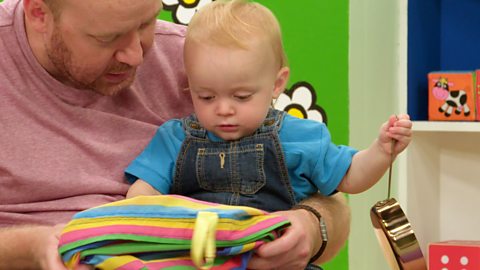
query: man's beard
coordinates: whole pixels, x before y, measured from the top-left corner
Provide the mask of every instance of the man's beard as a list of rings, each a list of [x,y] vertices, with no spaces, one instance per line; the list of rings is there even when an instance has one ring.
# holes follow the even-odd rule
[[[109,84],[101,78],[106,74],[105,71],[98,75],[94,74],[90,74],[83,69],[76,66],[73,63],[72,51],[67,46],[64,41],[60,31],[56,25],[51,38],[51,46],[46,48],[48,58],[56,69],[56,72],[53,76],[58,80],[68,85],[78,89],[87,89],[98,93],[102,95],[111,96],[115,95],[132,84],[135,77],[135,71],[136,69],[127,64],[117,62],[115,65],[111,65],[106,68],[106,71],[110,73],[120,73],[126,71],[130,71],[131,73],[129,77],[120,83],[114,84]]]

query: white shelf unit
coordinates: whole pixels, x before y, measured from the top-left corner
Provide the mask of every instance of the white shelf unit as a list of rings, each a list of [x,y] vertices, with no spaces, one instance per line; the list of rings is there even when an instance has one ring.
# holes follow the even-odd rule
[[[462,133],[467,132],[480,133],[480,122],[451,122],[443,121],[445,122],[435,121],[415,121],[413,126],[413,130],[418,133],[423,132],[447,132]]]
[[[412,142],[406,151],[399,156],[395,162],[393,173],[393,197],[397,198],[413,226],[424,255],[428,261],[428,243],[453,239],[480,240],[480,122],[444,122],[414,121]],[[379,127],[391,114],[406,113],[409,104],[408,69],[408,0],[391,1],[377,0],[350,0],[350,68],[349,72],[350,98],[350,145],[360,149],[368,147],[377,136]],[[373,231],[369,215],[370,209],[374,203],[386,197],[387,181],[386,176],[370,190],[362,194],[350,195],[349,199],[352,212],[352,222],[349,243],[349,269],[362,270],[382,270],[389,269]],[[436,6],[446,0],[427,0],[426,3]],[[459,0],[463,3],[480,6],[479,1]],[[425,76],[418,72],[418,77]]]
[[[447,240],[480,240],[480,217],[479,213],[480,201],[480,142],[480,123],[474,122],[414,122],[413,140],[401,162],[404,170],[399,173],[399,190],[400,202],[403,206],[414,229],[425,256],[428,256],[428,243]]]

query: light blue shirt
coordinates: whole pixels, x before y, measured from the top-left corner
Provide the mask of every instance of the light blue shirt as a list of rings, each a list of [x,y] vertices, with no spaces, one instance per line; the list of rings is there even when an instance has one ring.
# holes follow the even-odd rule
[[[297,202],[302,200],[319,191],[325,195],[329,195],[335,191],[350,166],[353,155],[358,151],[350,147],[342,145],[338,146],[332,143],[330,133],[324,124],[313,120],[301,119],[286,114],[279,132],[279,136],[286,162],[289,177]],[[147,182],[162,194],[168,194],[173,181],[176,161],[183,142],[186,136],[183,127],[183,120],[175,119],[167,122],[160,126],[153,138],[141,154],[129,165],[125,171],[128,181],[132,183],[139,178]],[[208,133],[208,138],[213,141],[222,140],[211,133]]]

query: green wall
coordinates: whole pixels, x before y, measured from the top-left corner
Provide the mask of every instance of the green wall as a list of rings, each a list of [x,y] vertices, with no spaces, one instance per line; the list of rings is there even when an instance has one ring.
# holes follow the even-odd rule
[[[285,47],[291,69],[291,77],[288,89],[300,82],[306,82],[314,88],[316,99],[316,109],[321,108],[326,113],[328,126],[334,142],[338,144],[349,144],[349,98],[348,94],[349,44],[349,0],[337,0],[333,1],[321,0],[257,0],[272,10],[279,20],[282,28]],[[346,246],[337,257],[330,263],[324,266],[325,269],[348,270],[348,250]],[[165,6],[165,11],[161,13],[160,18],[186,24],[189,22],[179,20],[177,14],[186,10],[180,5]]]
[[[327,1],[323,0],[304,0],[300,1],[288,0],[257,0],[273,11],[279,20],[283,31],[285,46],[291,68],[291,75],[289,88],[297,82],[307,82],[315,88],[316,98],[316,104],[326,112],[328,120],[328,126],[335,144],[348,144],[348,11],[349,5],[348,0]],[[160,18],[171,21],[179,21],[175,17],[183,7],[175,6],[165,6],[165,11],[160,14]],[[199,2],[191,0],[186,2]]]
[[[337,0],[333,1],[319,0],[286,1],[270,0],[261,0],[260,2],[269,7],[277,16],[281,24],[284,37],[285,46],[291,68],[290,84],[300,81],[307,81],[315,88],[317,95],[317,104],[325,110],[328,118],[328,126],[335,144],[348,144],[348,0]]]
[[[281,25],[283,34],[285,47],[288,57],[291,70],[291,75],[287,93],[291,93],[299,83],[306,82],[314,94],[315,104],[304,110],[314,110],[321,111],[326,121],[332,136],[332,140],[337,144],[349,144],[349,95],[348,91],[349,67],[349,0],[337,0],[333,1],[321,0],[257,0],[269,8],[270,8],[277,17]],[[323,266],[325,270],[348,270],[348,249],[346,245],[338,256],[331,262]],[[187,11],[180,5],[165,6],[165,11],[161,13],[160,18],[181,23],[188,25],[188,21],[179,19],[178,14]],[[189,0],[184,2],[198,3],[198,1]],[[211,0],[202,0],[206,2]]]

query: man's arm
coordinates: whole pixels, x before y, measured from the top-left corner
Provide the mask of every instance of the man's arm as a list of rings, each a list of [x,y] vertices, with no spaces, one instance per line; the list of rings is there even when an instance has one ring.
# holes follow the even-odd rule
[[[40,270],[67,270],[61,261],[57,250],[58,242],[58,238],[61,228],[60,226],[53,227],[45,226],[19,226],[8,228],[0,228],[0,270]],[[76,270],[85,269],[90,269],[86,266],[81,266]]]
[[[282,269],[289,270],[304,269],[311,257],[315,255],[321,246],[322,241],[319,222],[315,215],[304,209],[295,209],[297,210],[284,211],[274,213],[285,216],[290,220],[291,225],[284,233],[281,237],[272,242],[265,244],[258,249],[247,267],[250,269]],[[323,263],[333,258],[340,250],[344,245],[348,238],[350,227],[350,209],[343,194],[339,193],[332,196],[327,197],[317,194],[301,202],[314,208],[321,214],[327,226],[328,238],[328,243],[325,250],[316,263]]]
[[[320,264],[328,261],[334,258],[345,244],[348,238],[350,230],[350,208],[343,193],[338,193],[329,197],[319,195],[315,195],[305,200],[300,204],[306,204],[316,209],[322,216],[326,224],[328,236],[328,242],[325,250],[316,263]],[[318,236],[313,256],[320,247],[322,241],[320,233],[318,232]],[[318,224],[318,220],[314,218],[316,226]]]

